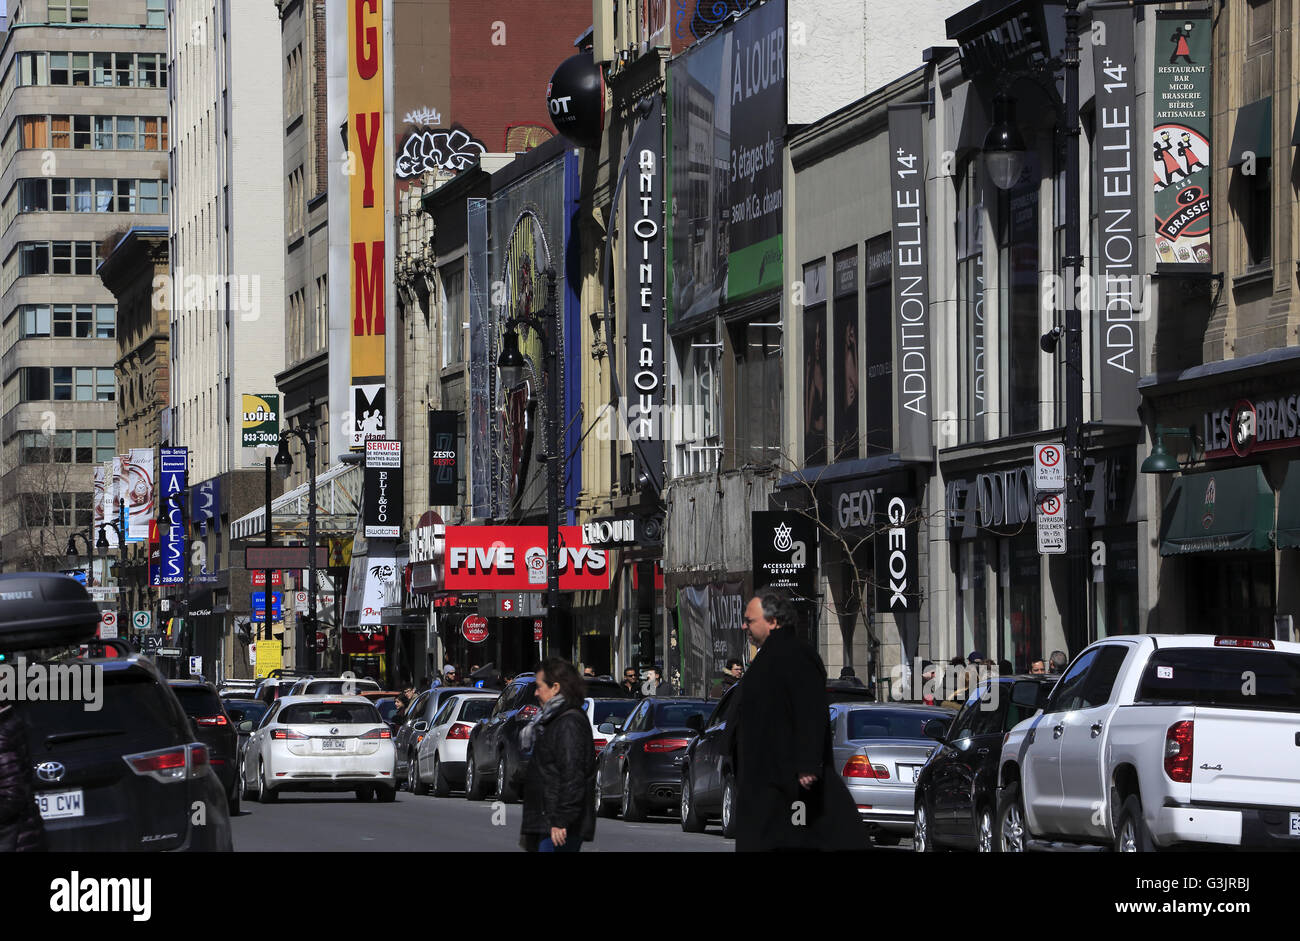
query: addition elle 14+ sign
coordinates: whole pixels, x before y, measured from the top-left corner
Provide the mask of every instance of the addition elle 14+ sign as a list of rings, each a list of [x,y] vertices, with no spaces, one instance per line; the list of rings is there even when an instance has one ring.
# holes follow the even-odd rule
[[[366,538],[395,539],[399,537],[403,512],[403,485],[400,441],[370,439],[366,443],[366,462],[364,476],[364,534]]]

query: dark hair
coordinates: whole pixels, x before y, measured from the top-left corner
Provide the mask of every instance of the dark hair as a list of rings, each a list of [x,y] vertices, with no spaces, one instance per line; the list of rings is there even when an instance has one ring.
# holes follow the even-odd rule
[[[963,657],[958,656],[954,656],[949,662],[949,666],[965,666],[966,662]]]
[[[552,657],[540,662],[538,669],[544,676],[548,683],[560,685],[560,694],[564,696],[566,701],[579,706],[586,697],[586,685],[573,664],[561,658]]]
[[[1001,674],[1010,675],[1015,671],[1012,664],[1008,659],[1002,659],[998,661],[998,669]]]
[[[839,673],[841,679],[856,678],[856,674],[854,670],[851,666],[844,666]]]
[[[1057,650],[1050,655],[1049,662],[1052,667],[1061,670],[1067,665],[1068,661],[1067,655],[1063,651]]]
[[[788,594],[783,590],[765,587],[755,592],[755,597],[759,600],[765,618],[774,622],[781,628],[793,628],[797,627],[798,617],[795,608]]]
[[[726,665],[726,669],[730,669],[735,666],[739,666],[743,667],[741,660],[733,657],[728,659]]]

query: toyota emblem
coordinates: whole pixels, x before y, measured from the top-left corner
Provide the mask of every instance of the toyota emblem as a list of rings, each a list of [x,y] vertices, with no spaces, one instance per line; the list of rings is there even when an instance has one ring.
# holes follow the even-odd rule
[[[57,782],[63,779],[66,772],[66,768],[62,763],[55,761],[46,761],[35,766],[37,776],[41,781],[48,782]]]

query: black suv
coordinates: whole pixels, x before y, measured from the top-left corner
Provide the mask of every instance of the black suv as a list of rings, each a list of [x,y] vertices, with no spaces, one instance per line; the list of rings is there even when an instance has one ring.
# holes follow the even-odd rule
[[[89,712],[83,702],[67,700],[24,703],[31,758],[36,768],[36,794],[51,851],[95,851],[232,850],[232,842],[226,790],[210,764],[208,747],[195,739],[194,727],[174,694],[149,660],[134,656],[69,661],[102,670],[102,709]]]
[[[208,746],[209,762],[227,792],[230,816],[239,814],[240,792],[238,786],[238,732],[215,688],[206,682],[189,680],[171,680],[169,685],[193,723],[197,739]]]
[[[536,694],[535,673],[524,673],[514,678],[501,693],[490,715],[471,730],[467,748],[466,791],[469,800],[485,799],[494,780],[498,799],[508,803],[519,801],[529,756],[523,752],[520,742],[520,731],[540,709]],[[588,696],[602,698],[632,698],[625,688],[612,679],[588,677],[584,679]]]

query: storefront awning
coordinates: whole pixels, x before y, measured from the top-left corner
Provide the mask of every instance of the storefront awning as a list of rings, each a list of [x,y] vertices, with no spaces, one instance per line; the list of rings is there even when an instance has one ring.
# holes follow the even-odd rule
[[[1238,110],[1237,117],[1228,164],[1229,167],[1237,167],[1245,161],[1247,153],[1252,153],[1257,161],[1271,159],[1272,153],[1272,97],[1270,96],[1244,106]]]
[[[1266,551],[1271,549],[1271,533],[1274,527],[1273,493],[1258,466],[1248,466],[1187,475],[1176,480],[1163,512],[1160,545],[1161,556],[1227,551]]]
[[[1278,548],[1300,548],[1300,461],[1289,463],[1286,478],[1279,494],[1276,528],[1276,544]]]
[[[316,477],[317,519],[318,533],[354,533],[360,506],[363,474],[361,465],[339,463]],[[309,483],[304,483],[272,501],[273,531],[280,533],[306,533],[308,528]],[[265,533],[265,507],[260,507],[231,523],[231,539],[245,539]]]

